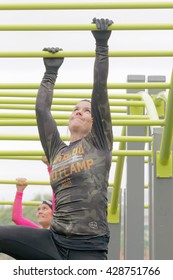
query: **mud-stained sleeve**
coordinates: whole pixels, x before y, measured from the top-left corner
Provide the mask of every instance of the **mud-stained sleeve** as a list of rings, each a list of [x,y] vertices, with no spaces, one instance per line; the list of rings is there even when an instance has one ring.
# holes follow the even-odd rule
[[[108,64],[108,47],[98,46],[96,46],[96,56],[94,66],[94,80],[92,96],[91,104],[92,108],[93,125],[92,130],[95,136],[97,144],[100,149],[111,150],[112,150],[113,140],[111,119],[109,103],[107,89]]]
[[[51,83],[47,81],[42,81],[42,82],[39,88],[36,101],[36,115],[39,134],[41,143],[49,163],[50,163],[50,159],[54,156],[55,151],[62,141],[61,141],[59,133],[57,129],[57,127],[56,123],[51,114],[51,107],[53,95],[53,89],[54,85]]]

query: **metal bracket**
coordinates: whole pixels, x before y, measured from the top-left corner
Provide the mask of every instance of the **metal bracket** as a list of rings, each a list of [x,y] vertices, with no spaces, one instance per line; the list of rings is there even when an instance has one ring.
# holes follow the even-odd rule
[[[160,161],[160,151],[157,151],[156,154],[156,177],[161,178],[171,178],[173,176],[172,171],[172,153],[171,151],[169,159],[166,165],[161,164]]]
[[[115,224],[120,222],[120,207],[119,204],[117,210],[115,214],[112,214],[110,210],[110,203],[108,206],[108,223]]]

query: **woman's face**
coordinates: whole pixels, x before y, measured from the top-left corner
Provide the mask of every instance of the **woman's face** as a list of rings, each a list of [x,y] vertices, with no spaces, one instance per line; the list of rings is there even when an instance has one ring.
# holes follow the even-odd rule
[[[72,113],[69,119],[69,129],[71,133],[75,132],[79,132],[85,136],[90,132],[92,127],[92,123],[91,108],[91,103],[87,101],[80,101],[74,108]]]
[[[46,204],[41,204],[37,209],[37,211],[36,216],[39,224],[44,228],[49,228],[52,217],[52,213],[53,215],[51,208]]]

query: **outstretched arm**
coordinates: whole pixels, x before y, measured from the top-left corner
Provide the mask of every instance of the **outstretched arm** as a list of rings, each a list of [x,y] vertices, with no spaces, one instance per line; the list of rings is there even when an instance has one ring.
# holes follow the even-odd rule
[[[17,181],[16,188],[17,189],[13,205],[12,210],[12,219],[15,224],[18,225],[26,226],[36,228],[40,228],[40,226],[39,226],[33,222],[29,220],[24,217],[23,218],[22,204],[23,192],[24,190],[27,186],[27,180],[24,178],[17,178],[16,181]]]
[[[41,142],[45,153],[49,163],[50,165],[50,159],[51,155],[50,153],[51,149],[50,149],[52,142],[56,141],[56,143],[61,142],[59,134],[57,128],[56,123],[51,114],[51,106],[52,102],[54,85],[55,83],[58,72],[58,70],[63,62],[64,58],[55,58],[51,57],[53,58],[44,58],[44,62],[46,70],[39,88],[36,101],[36,111],[37,123]],[[45,48],[42,50],[52,53],[52,54],[57,52],[61,50],[62,49],[56,48]]]
[[[112,31],[107,30],[108,26],[110,26],[114,21],[107,19],[98,19],[94,18],[92,23],[95,23],[98,30],[96,31],[91,31],[95,39],[96,45],[96,56],[94,66],[94,80],[92,96],[92,107],[93,127],[93,131],[97,139],[97,144],[99,148],[107,150],[112,150],[112,128],[110,110],[107,90],[108,64],[108,41]]]

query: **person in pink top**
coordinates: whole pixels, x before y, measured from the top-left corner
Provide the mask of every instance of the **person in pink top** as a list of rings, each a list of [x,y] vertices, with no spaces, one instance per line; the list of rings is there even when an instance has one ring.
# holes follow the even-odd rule
[[[52,202],[49,200],[42,201],[42,203],[38,206],[37,210],[36,215],[39,225],[26,218],[23,216],[22,205],[23,192],[27,186],[27,179],[25,178],[17,178],[16,180],[17,182],[16,187],[17,189],[13,205],[12,210],[12,219],[15,224],[18,225],[26,226],[36,228],[41,228],[39,227],[45,228],[49,228],[52,217],[53,212],[52,209]]]
[[[22,205],[23,193],[28,184],[27,183],[27,179],[25,178],[17,178],[16,180],[17,182],[16,187],[17,189],[12,209],[12,219],[15,224],[18,225],[26,226],[36,228],[44,228],[48,229],[50,226],[50,224],[52,217],[54,209],[54,195],[52,192],[52,201],[48,200],[45,200],[38,206],[36,214],[38,224],[35,223],[28,219],[23,216]],[[48,166],[46,157],[43,157],[42,160],[48,167],[48,171],[50,174],[50,167]]]

